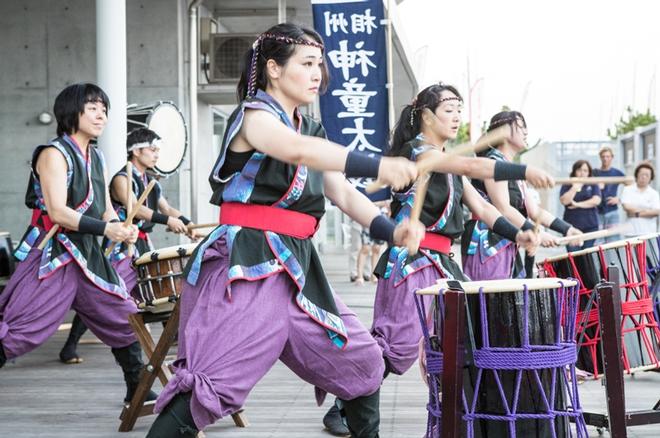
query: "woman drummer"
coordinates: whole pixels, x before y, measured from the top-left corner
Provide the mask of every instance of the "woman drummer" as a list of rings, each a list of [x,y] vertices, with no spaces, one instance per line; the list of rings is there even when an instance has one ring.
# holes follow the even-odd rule
[[[158,134],[148,128],[136,128],[127,135],[127,160],[132,164],[131,187],[131,204],[135,204],[153,179],[155,184],[145,200],[136,213],[133,222],[138,228],[138,238],[134,245],[135,258],[154,249],[149,236],[156,224],[166,225],[169,230],[194,238],[193,232],[189,231],[188,225],[195,225],[178,210],[170,205],[164,196],[162,188],[156,176],[148,172],[156,166],[159,156],[161,139]],[[102,244],[104,252],[112,245],[113,249],[108,256],[113,266],[124,281],[127,289],[132,295],[136,296],[137,273],[133,267],[131,258],[127,258],[129,245],[124,243],[116,244],[104,237]],[[128,205],[128,177],[125,168],[121,168],[111,179],[109,189],[112,205],[120,220],[124,221],[127,216],[126,205]],[[61,362],[68,364],[82,363],[83,359],[77,355],[77,344],[87,329],[77,313],[72,322],[72,326],[66,341],[59,355]]]
[[[214,191],[211,202],[221,206],[220,225],[198,246],[185,272],[187,282],[182,291],[179,356],[175,363],[176,374],[161,393],[154,410],[161,413],[152,426],[148,437],[195,436],[197,431],[240,409],[251,389],[279,359],[303,379],[316,386],[319,399],[326,390],[344,399],[351,431],[354,437],[377,437],[379,424],[378,398],[384,368],[380,349],[365,327],[332,290],[327,281],[311,239],[324,212],[325,197],[370,230],[371,237],[417,248],[422,229],[403,222],[397,227],[343,177],[384,177],[398,189],[407,185],[416,177],[416,167],[405,158],[374,158],[326,141],[323,126],[299,112],[298,106],[312,103],[327,81],[321,37],[314,31],[290,24],[279,24],[260,35],[247,55],[245,68],[237,92],[242,101],[229,119],[220,154],[209,180]]]
[[[532,272],[526,273],[516,244],[489,229],[485,223],[477,218],[472,218],[466,225],[461,244],[463,269],[465,274],[473,280],[486,280],[531,277]],[[563,235],[581,235],[579,230],[540,207],[527,196],[525,183],[520,181],[496,181],[492,179],[473,179],[472,184],[483,198],[494,205],[512,224],[525,230],[535,229],[533,222],[539,223]],[[501,162],[512,162],[517,154],[525,150],[526,146],[527,130],[526,122],[522,114],[516,111],[504,111],[494,115],[490,121],[488,132],[506,126],[510,132],[508,140],[485,151],[482,155],[490,159]],[[544,246],[554,246],[555,239],[547,232],[540,232],[540,244]]]
[[[427,87],[419,93],[412,103],[404,108],[394,131],[390,154],[417,160],[430,159],[434,154],[443,155],[431,173],[426,197],[423,204],[420,220],[427,229],[419,253],[413,255],[403,246],[390,246],[381,257],[374,274],[379,278],[375,300],[372,333],[382,350],[387,373],[402,374],[412,366],[418,355],[418,347],[422,334],[412,293],[415,289],[432,285],[439,278],[467,280],[450,254],[452,241],[463,233],[463,204],[493,227],[524,246],[534,246],[537,237],[530,232],[521,232],[479,196],[467,179],[458,175],[485,178],[494,177],[498,180],[527,178],[540,185],[552,184],[552,179],[544,172],[532,167],[480,158],[470,158],[442,153],[446,143],[456,137],[461,120],[462,98],[454,87],[440,83]],[[403,190],[393,192],[391,213],[396,222],[404,222],[410,215],[417,187],[410,186]],[[332,423],[329,412],[324,420],[326,427]]]

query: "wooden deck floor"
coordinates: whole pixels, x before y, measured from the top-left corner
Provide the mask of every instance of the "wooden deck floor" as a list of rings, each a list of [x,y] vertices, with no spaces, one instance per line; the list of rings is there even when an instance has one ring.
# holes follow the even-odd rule
[[[0,437],[24,438],[41,437],[63,438],[86,437],[144,437],[154,417],[141,417],[132,433],[117,433],[121,403],[125,390],[121,373],[108,348],[101,344],[82,344],[79,351],[86,361],[78,365],[63,365],[56,358],[66,336],[66,332],[58,332],[43,346],[0,370]],[[257,386],[251,394],[245,407],[250,426],[244,429],[235,428],[231,419],[224,419],[206,430],[206,437],[247,438],[330,438],[322,429],[321,419],[329,404],[330,397],[323,408],[316,406],[312,387],[301,380],[281,364],[277,364]],[[424,407],[428,395],[416,366],[403,377],[389,377],[383,385],[381,396],[381,438],[421,437],[425,431],[426,415]],[[332,284],[348,305],[355,310],[366,326],[370,324],[375,287],[371,285],[360,287],[350,284],[346,277],[346,254],[330,254],[322,257]],[[660,373],[639,373],[634,378],[626,377],[627,409],[649,409],[660,396]],[[600,382],[588,382],[580,386],[583,405],[591,411],[605,412],[605,394]],[[660,425],[629,428],[629,437],[660,438]],[[598,436],[594,428],[590,428],[590,435]],[[89,334],[82,339],[93,339]]]

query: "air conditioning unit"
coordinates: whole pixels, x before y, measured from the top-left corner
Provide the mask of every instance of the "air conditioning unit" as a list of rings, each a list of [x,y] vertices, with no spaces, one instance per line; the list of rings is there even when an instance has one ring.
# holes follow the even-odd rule
[[[237,83],[240,77],[243,65],[245,55],[259,35],[247,33],[217,33],[210,35],[210,57],[209,78],[211,82],[222,83]]]

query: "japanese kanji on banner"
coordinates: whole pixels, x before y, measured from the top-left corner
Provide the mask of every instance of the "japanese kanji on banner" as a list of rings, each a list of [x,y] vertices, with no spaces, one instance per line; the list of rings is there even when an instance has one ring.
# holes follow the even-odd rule
[[[312,0],[315,31],[320,33],[324,40],[326,56],[331,79],[326,93],[320,97],[320,106],[323,124],[329,139],[349,148],[368,153],[383,154],[387,146],[389,127],[388,121],[387,70],[385,37],[386,29],[382,22],[384,15],[382,0]],[[357,179],[352,181],[359,188],[363,189],[369,181],[365,179]],[[382,194],[371,199],[382,199]]]

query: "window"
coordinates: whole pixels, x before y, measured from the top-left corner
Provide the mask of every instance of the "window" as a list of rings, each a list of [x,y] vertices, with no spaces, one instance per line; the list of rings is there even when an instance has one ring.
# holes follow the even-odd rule
[[[634,142],[633,138],[631,138],[623,141],[624,161],[624,165],[628,166],[629,165],[633,165],[635,161],[634,152]]]
[[[644,160],[653,160],[655,157],[655,146],[656,140],[655,142],[656,133],[654,129],[642,135],[642,152]]]

